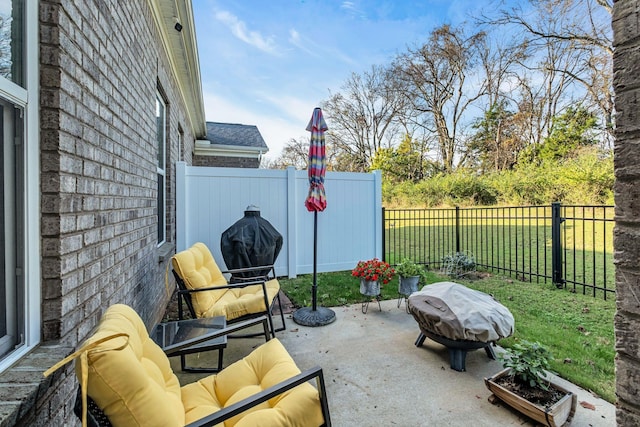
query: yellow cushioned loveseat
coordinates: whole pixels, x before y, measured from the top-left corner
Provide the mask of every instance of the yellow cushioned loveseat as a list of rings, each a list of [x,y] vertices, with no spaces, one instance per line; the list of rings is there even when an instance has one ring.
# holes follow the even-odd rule
[[[274,273],[272,277],[257,277],[253,280],[236,283],[229,283],[215,261],[209,249],[204,243],[198,242],[189,248],[174,255],[172,259],[173,274],[178,285],[179,307],[181,311],[183,297],[192,315],[198,318],[220,316],[225,316],[228,323],[254,316],[268,315],[270,328],[274,337],[274,332],[284,330],[284,318],[279,295],[280,285]],[[271,307],[276,300],[280,309],[282,328],[274,329],[271,313]],[[233,270],[233,272],[246,271],[251,269]],[[268,266],[270,271],[274,271],[273,266]]]
[[[302,374],[286,350],[276,338],[260,346],[243,359],[232,364],[219,373],[181,387],[167,357],[149,336],[144,324],[135,311],[127,305],[118,304],[111,307],[105,312],[95,332],[72,357],[81,357],[76,364],[76,374],[87,394],[106,416],[112,426],[182,426],[189,423],[196,425],[243,426],[331,426],[321,368],[315,368]],[[306,382],[317,377],[318,390]],[[245,410],[237,415],[238,406]]]

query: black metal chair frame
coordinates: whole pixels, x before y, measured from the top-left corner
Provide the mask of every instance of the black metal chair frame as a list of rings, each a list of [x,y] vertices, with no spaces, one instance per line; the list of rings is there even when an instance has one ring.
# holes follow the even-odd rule
[[[175,270],[171,269],[177,284],[178,302],[178,315],[180,320],[184,320],[183,304],[183,300],[186,305],[192,318],[197,318],[191,295],[192,293],[223,289],[243,288],[248,286],[257,285],[262,285],[263,297],[266,309],[264,312],[252,313],[235,319],[227,320],[228,325],[236,322],[265,315],[267,316],[272,337],[275,337],[275,332],[286,330],[285,319],[279,291],[273,303],[277,300],[282,326],[276,329],[274,325],[272,314],[272,303],[268,301],[268,296],[265,282],[276,278],[274,265],[270,265],[222,271],[223,274],[245,273],[255,271],[263,271],[268,269],[272,273],[272,277],[264,275],[248,278],[234,278],[237,282],[224,285],[210,287],[197,289],[188,289],[184,281]],[[230,335],[229,338],[240,338],[253,337],[261,334],[260,333],[255,334],[235,335]]]
[[[331,427],[331,422],[322,367],[315,367],[304,371],[299,374],[216,412],[192,423],[188,424],[188,427],[205,426],[214,426],[268,400],[315,378],[324,421],[323,427]],[[264,322],[264,314],[261,319],[246,321],[227,327],[205,337],[199,337],[165,348],[165,355],[170,356],[178,355],[182,350],[210,339],[230,334],[238,330]],[[95,402],[87,394],[87,426],[92,427],[112,427],[108,418]],[[82,419],[82,395],[80,387],[78,387],[74,408],[74,412],[78,418]],[[270,339],[268,331],[265,326],[264,334],[266,342]]]

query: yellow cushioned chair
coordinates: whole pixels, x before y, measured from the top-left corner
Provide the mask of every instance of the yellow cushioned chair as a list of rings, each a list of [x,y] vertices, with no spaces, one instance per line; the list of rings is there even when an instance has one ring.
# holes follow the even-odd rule
[[[264,266],[232,270],[224,272],[220,270],[207,246],[199,241],[186,250],[180,252],[173,256],[172,261],[173,273],[178,286],[179,306],[179,318],[183,319],[182,302],[184,300],[193,318],[220,316],[225,316],[228,323],[266,314],[268,318],[272,336],[275,337],[275,332],[285,330],[285,321],[279,294],[280,286],[275,274],[274,266]],[[264,271],[266,268],[270,271],[270,276],[259,276],[236,283],[228,283],[223,273],[246,273],[252,271]],[[271,306],[277,301],[283,326],[274,330]]]
[[[83,418],[83,425],[150,426],[218,425],[227,427],[270,426],[331,426],[322,370],[317,368],[302,373],[278,339],[272,339],[259,347],[243,359],[232,364],[219,373],[181,387],[165,355],[149,336],[144,324],[135,311],[126,305],[117,304],[107,310],[101,320],[94,335],[88,339],[78,351],[50,370],[51,372],[73,358],[80,357],[80,362],[76,364],[76,374],[83,390],[76,404],[76,413]],[[316,377],[317,389],[307,382]]]

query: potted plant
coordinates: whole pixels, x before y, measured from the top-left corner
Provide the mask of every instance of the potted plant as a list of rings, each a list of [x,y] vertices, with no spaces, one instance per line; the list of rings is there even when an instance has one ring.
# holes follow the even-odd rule
[[[397,264],[395,268],[396,272],[399,276],[399,280],[398,291],[400,295],[408,296],[417,291],[418,289],[418,283],[425,280],[425,267],[407,258],[403,258],[399,264]]]
[[[360,278],[360,292],[365,295],[372,296],[376,296],[380,295],[380,289],[381,285],[388,284],[392,279],[395,274],[395,269],[393,268],[387,263],[376,258],[365,261],[359,261],[355,268],[352,271],[352,276]]]
[[[506,368],[490,378],[485,378],[485,385],[494,394],[488,398],[490,402],[495,403],[497,398],[527,416],[544,425],[552,427],[562,426],[569,422],[575,413],[577,402],[577,396],[548,379],[550,352],[537,342],[530,342],[522,340],[511,348],[506,349],[504,354],[498,355]]]

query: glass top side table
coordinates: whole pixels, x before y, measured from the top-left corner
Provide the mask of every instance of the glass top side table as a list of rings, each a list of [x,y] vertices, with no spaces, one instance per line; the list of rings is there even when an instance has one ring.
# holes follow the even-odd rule
[[[226,319],[223,315],[215,317],[172,321],[158,324],[149,336],[163,349],[168,356],[180,356],[182,370],[186,372],[217,372],[222,369],[223,357],[223,351],[227,344],[227,335],[216,336],[218,332],[226,327]],[[212,350],[218,350],[218,361],[217,368],[190,367],[186,365],[186,355],[203,352]]]
[[[261,325],[266,342],[271,338],[268,319],[266,315],[262,315],[255,318],[227,325],[226,318],[222,316],[203,318],[171,321],[158,324],[150,333],[150,337],[160,346],[167,356],[181,356],[181,369],[186,372],[217,372],[222,369],[223,359],[223,351],[227,344],[227,336],[240,330],[254,326]],[[202,352],[211,350],[218,350],[218,362],[217,367],[213,368],[192,367],[186,366],[185,355]]]

